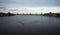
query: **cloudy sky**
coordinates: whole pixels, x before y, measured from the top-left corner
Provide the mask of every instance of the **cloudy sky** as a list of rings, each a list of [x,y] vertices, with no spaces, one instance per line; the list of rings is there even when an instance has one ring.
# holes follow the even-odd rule
[[[50,12],[60,12],[60,0],[0,0],[0,9],[1,9],[6,10],[3,8],[8,8],[8,9],[11,13],[13,11],[15,13],[31,13],[29,12],[34,13],[41,13],[42,12],[43,13],[52,11]],[[1,11],[3,10],[0,10]]]

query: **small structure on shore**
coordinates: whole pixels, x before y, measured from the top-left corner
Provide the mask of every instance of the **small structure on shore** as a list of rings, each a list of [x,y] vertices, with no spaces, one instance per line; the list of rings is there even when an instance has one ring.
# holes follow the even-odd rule
[[[49,16],[60,17],[60,13],[54,13],[51,12],[43,14],[45,16]]]

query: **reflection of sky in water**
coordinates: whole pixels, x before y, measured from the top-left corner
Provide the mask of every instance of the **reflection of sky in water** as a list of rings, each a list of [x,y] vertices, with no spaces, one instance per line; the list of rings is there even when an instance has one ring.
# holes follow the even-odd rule
[[[24,33],[24,34],[28,33],[37,34],[42,34],[45,33],[43,34],[53,33],[57,33],[58,32],[59,34],[60,30],[59,31],[60,27],[60,18],[54,17],[41,16],[32,16],[28,15],[30,16],[26,15],[19,15],[17,16],[5,17],[0,17],[0,32],[3,33],[8,34],[6,33],[10,33],[13,34],[11,33],[16,34],[20,34]]]

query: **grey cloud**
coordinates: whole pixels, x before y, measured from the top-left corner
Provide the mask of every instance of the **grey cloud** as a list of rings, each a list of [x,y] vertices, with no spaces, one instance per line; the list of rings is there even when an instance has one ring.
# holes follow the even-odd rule
[[[0,10],[7,10],[7,8],[5,7],[0,7]]]
[[[60,6],[60,0],[0,0],[1,5],[0,3],[1,6],[2,4],[8,6]]]
[[[9,10],[5,7],[0,7],[0,12],[7,12]]]

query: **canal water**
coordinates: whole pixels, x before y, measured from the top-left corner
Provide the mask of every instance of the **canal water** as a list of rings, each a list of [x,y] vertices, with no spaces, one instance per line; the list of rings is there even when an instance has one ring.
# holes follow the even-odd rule
[[[59,35],[60,33],[60,18],[58,17],[53,17],[43,16],[29,15],[17,15],[15,16],[10,16],[4,17],[0,17],[0,34],[3,35]]]

